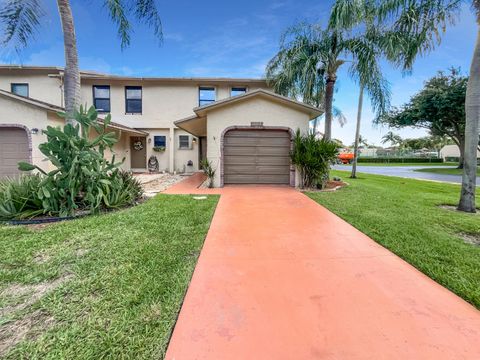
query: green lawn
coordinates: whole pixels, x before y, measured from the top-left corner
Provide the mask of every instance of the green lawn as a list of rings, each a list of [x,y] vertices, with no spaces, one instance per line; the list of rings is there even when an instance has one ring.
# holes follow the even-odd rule
[[[434,173],[438,174],[457,175],[462,175],[463,173],[463,169],[451,168],[422,168],[420,169],[416,169],[413,171],[426,172]],[[478,167],[477,170],[477,175],[479,175],[480,177],[480,167]]]
[[[459,164],[450,162],[440,163],[433,163],[429,162],[419,163],[370,163],[364,162],[366,163],[359,162],[358,165],[361,166],[459,166],[457,165]]]
[[[331,175],[343,177],[351,185],[336,192],[326,193],[307,193],[311,198],[323,205],[384,246],[438,282],[480,309],[480,246],[464,243],[459,234],[469,234],[480,238],[480,214],[466,214],[438,207],[443,204],[456,205],[459,197],[460,186],[423,181],[374,175],[360,174],[360,179],[348,179],[348,172],[333,171]],[[476,200],[480,204],[480,196]]]
[[[196,200],[186,195],[160,195],[139,206],[118,212],[52,225],[42,229],[8,226],[0,226],[0,326],[0,358],[15,359],[25,358],[76,359],[129,359],[162,358],[218,200],[218,196],[210,196],[205,200]],[[5,344],[29,322],[26,339],[9,349]],[[21,305],[24,301],[33,303],[24,309]]]

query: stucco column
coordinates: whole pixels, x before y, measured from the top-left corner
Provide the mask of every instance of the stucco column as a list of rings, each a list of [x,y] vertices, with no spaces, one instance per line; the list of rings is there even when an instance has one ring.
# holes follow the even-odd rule
[[[172,126],[169,130],[170,130],[169,137],[169,172],[172,173],[173,173],[174,169],[174,163],[175,143],[175,130]]]

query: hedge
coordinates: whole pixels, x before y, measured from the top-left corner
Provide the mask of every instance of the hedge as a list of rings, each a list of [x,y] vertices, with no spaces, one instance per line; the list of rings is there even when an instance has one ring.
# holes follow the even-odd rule
[[[378,157],[372,158],[374,157],[359,157],[358,159],[358,163],[424,163],[428,162],[431,163],[443,163],[443,159],[441,158],[417,158],[419,157],[411,158],[400,158]]]

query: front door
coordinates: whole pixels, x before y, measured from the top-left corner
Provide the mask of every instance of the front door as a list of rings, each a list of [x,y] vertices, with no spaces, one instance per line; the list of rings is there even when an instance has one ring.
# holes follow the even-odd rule
[[[146,169],[146,137],[131,137],[130,149],[131,153],[131,169]]]

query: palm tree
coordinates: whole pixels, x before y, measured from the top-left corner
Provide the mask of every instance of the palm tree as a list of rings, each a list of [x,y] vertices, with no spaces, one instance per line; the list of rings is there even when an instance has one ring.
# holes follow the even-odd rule
[[[0,12],[0,24],[4,25],[4,35],[3,46],[13,43],[17,52],[26,47],[40,25],[40,19],[46,14],[39,0],[4,0]],[[80,75],[78,63],[78,56],[74,22],[69,0],[57,0],[57,5],[60,17],[64,39],[65,60],[64,79],[64,89],[65,107],[67,116],[66,121],[74,124],[73,114],[80,104]],[[103,3],[112,21],[117,25],[122,49],[130,44],[131,25],[127,14],[132,13],[137,20],[142,21],[153,28],[155,34],[161,42],[162,38],[162,27],[160,17],[154,0],[141,0],[119,1],[104,0]]]
[[[266,77],[269,83],[277,93],[301,100],[306,103],[319,107],[325,107],[325,130],[323,137],[327,139],[331,139],[331,120],[335,117],[342,127],[346,120],[341,111],[333,106],[333,88],[329,87],[330,91],[327,100],[326,93],[327,83],[331,84],[331,77],[326,74],[327,68],[336,73],[336,69],[344,63],[340,60],[325,65],[325,55],[321,46],[325,32],[318,24],[308,24],[302,22],[286,30],[281,38],[280,51],[268,62],[266,70]],[[319,117],[314,122],[314,133],[317,133]]]
[[[399,135],[392,132],[392,131],[388,131],[382,138],[382,139],[381,143],[384,144],[388,142],[393,146],[399,145],[401,144],[403,140]]]
[[[367,1],[337,0],[332,8],[329,21],[329,28],[336,32],[343,32],[349,34],[348,39],[349,43],[348,48],[354,55],[355,66],[355,71],[350,74],[354,74],[360,88],[359,95],[357,113],[357,118],[354,147],[354,155],[351,178],[356,178],[356,167],[359,153],[358,148],[360,141],[360,131],[363,105],[364,91],[366,90],[370,97],[373,108],[379,117],[387,110],[389,105],[390,93],[388,82],[384,79],[377,61],[383,56],[385,51],[382,47],[386,45],[382,38],[383,34],[382,29],[374,20],[375,9],[371,7],[371,2]]]
[[[374,0],[375,16],[377,22],[381,24],[388,24],[389,30],[384,38],[385,47],[390,61],[407,71],[411,69],[417,56],[426,54],[436,46],[441,40],[441,34],[445,31],[446,26],[453,23],[464,0],[422,0],[416,1],[400,0]],[[460,199],[457,209],[466,212],[476,212],[475,199],[477,159],[477,150],[479,138],[480,106],[478,99],[480,95],[480,0],[472,0],[472,7],[475,12],[478,26],[476,43],[471,64],[465,104],[465,154]],[[362,0],[371,4],[372,0]]]
[[[334,113],[333,100],[338,69],[344,64],[348,63],[351,77],[364,85],[364,89],[368,92],[375,107],[384,109],[388,107],[389,97],[388,84],[381,76],[372,40],[363,34],[353,35],[347,30],[334,27],[323,29],[317,24],[301,23],[286,31],[282,37],[279,52],[272,58],[267,66],[267,78],[275,91],[288,96],[300,96],[303,101],[317,105],[324,104],[325,116],[325,128],[324,137],[330,140],[332,121]]]

